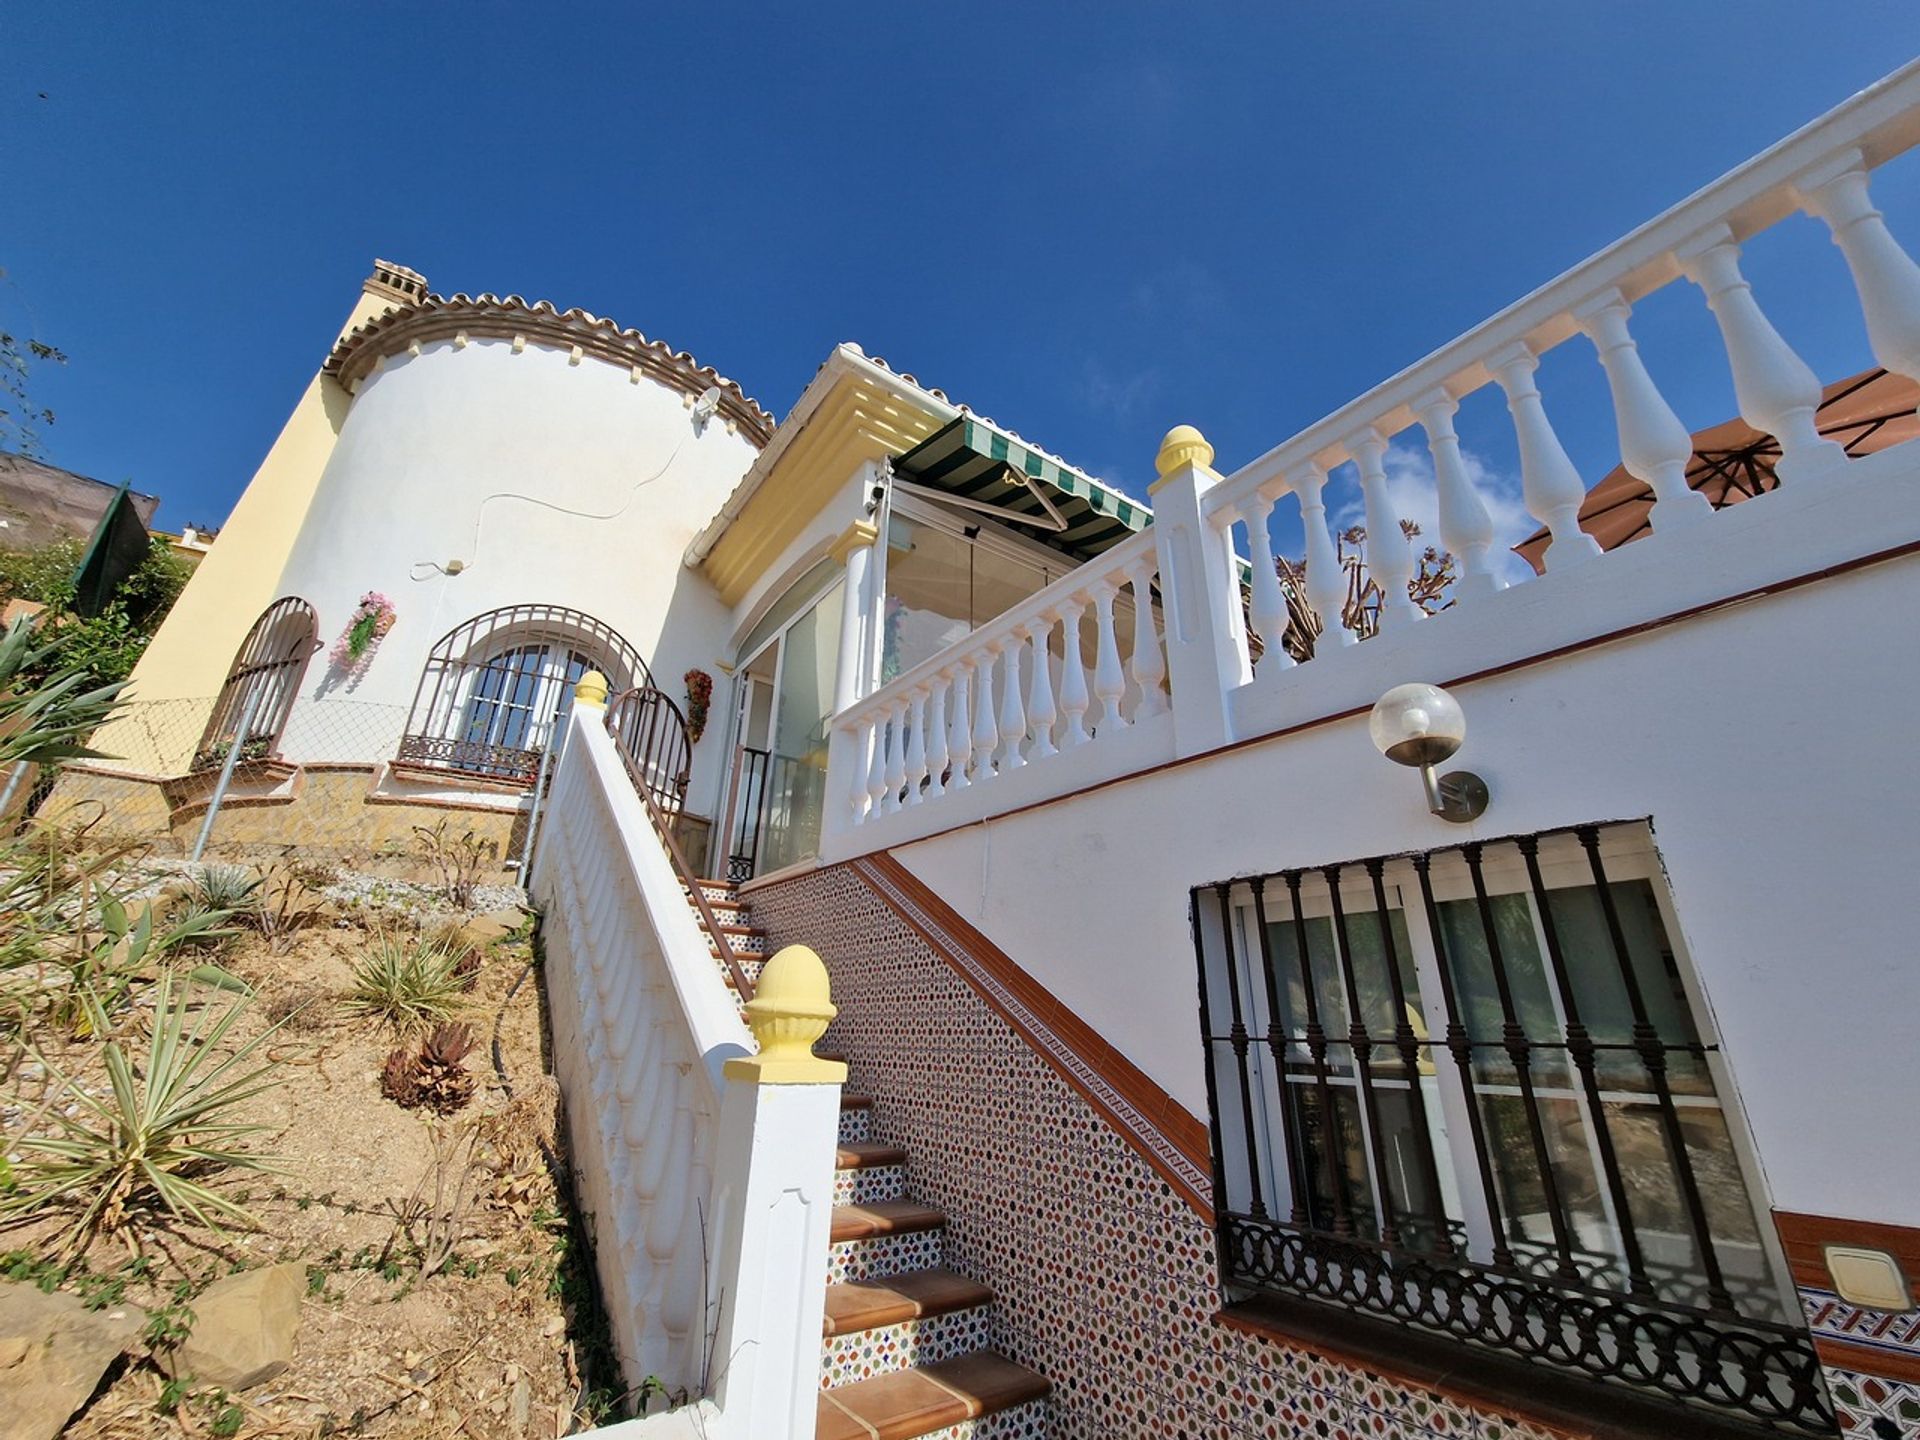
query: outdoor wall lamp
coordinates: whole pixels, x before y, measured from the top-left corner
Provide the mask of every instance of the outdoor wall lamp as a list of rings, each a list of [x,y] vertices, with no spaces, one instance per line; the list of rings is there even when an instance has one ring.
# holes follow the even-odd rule
[[[1464,715],[1458,702],[1440,686],[1411,682],[1391,688],[1374,704],[1369,721],[1370,737],[1388,759],[1420,770],[1430,813],[1453,823],[1467,823],[1479,817],[1489,807],[1489,790],[1483,779],[1473,772],[1459,771],[1436,777],[1434,766],[1452,756],[1463,742],[1466,729]]]

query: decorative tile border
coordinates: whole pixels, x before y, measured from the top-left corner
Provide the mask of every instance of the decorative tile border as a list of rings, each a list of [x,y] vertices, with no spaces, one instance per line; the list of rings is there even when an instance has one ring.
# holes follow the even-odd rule
[[[1898,1261],[1910,1282],[1920,1283],[1920,1228],[1776,1210],[1774,1219],[1835,1404],[1843,1406],[1842,1391],[1864,1397],[1863,1380],[1873,1379],[1902,1396],[1920,1395],[1920,1312],[1887,1312],[1863,1309],[1842,1300],[1834,1293],[1824,1254],[1827,1245],[1849,1245],[1886,1251]],[[1894,1436],[1893,1430],[1847,1429],[1843,1420],[1843,1433]],[[1888,1425],[1897,1423],[1892,1416],[1875,1411],[1867,1418]],[[1920,1429],[1897,1431],[1902,1440],[1920,1440]],[[1864,1415],[1872,1407],[1855,1406]]]
[[[849,867],[911,926],[1107,1118],[1117,1131],[1174,1185],[1196,1212],[1211,1222],[1211,1178],[1205,1128],[1020,969],[1012,959],[950,909],[891,856],[882,854],[853,860]],[[1174,1112],[1184,1122],[1175,1134]]]
[[[1839,1369],[1828,1369],[1828,1384],[1840,1425],[1840,1433],[1849,1440],[1913,1440],[1920,1435],[1920,1386]]]

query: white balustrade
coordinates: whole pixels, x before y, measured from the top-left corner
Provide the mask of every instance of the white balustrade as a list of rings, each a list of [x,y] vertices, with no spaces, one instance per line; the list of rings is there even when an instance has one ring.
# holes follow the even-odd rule
[[[1630,307],[1618,288],[1610,288],[1572,313],[1593,344],[1608,379],[1623,462],[1628,472],[1650,486],[1656,498],[1650,517],[1655,529],[1705,517],[1712,512],[1709,500],[1687,484],[1686,470],[1693,457],[1692,437],[1651,379],[1628,328]]]
[[[1414,571],[1410,542],[1390,501],[1384,459],[1390,443],[1377,429],[1368,427],[1348,438],[1344,447],[1354,460],[1360,476],[1366,516],[1366,539],[1364,553],[1369,573],[1382,592],[1380,621],[1383,629],[1401,626],[1422,617],[1412,600],[1409,587]]]
[[[1016,627],[1003,647],[1005,673],[999,722],[1000,738],[1004,746],[1000,762],[1001,773],[1021,768],[1026,762],[1021,750],[1027,729],[1026,709],[1022,691],[1020,658],[1023,647],[1024,627]]]
[[[1264,648],[1255,670],[1258,678],[1269,678],[1297,664],[1284,642],[1290,623],[1290,610],[1280,583],[1268,525],[1275,503],[1262,492],[1254,492],[1242,517],[1246,524],[1251,568],[1249,618]]]
[[[885,789],[882,798],[883,813],[896,813],[901,807],[901,798],[906,778],[905,745],[905,720],[907,707],[904,699],[897,699],[890,710],[887,734],[887,759],[884,780]]]
[[[1541,358],[1575,336],[1586,336],[1604,373],[1623,466],[1653,492],[1651,527],[1688,545],[1712,545],[1711,504],[1687,484],[1692,424],[1716,423],[1724,416],[1679,417],[1655,383],[1628,327],[1635,304],[1684,278],[1698,287],[1714,317],[1742,417],[1780,442],[1782,484],[1845,471],[1845,454],[1816,430],[1821,382],[1768,321],[1740,269],[1740,247],[1754,235],[1803,210],[1826,224],[1851,277],[1875,355],[1888,370],[1920,380],[1920,266],[1895,240],[1869,193],[1872,169],[1920,144],[1920,63],[1915,61],[1440,349],[1223,477],[1203,436],[1186,426],[1171,432],[1156,462],[1159,520],[873,695],[845,705],[833,719],[830,752],[858,773],[844,787],[853,829],[888,821],[882,844],[910,832],[882,803],[889,776],[882,749],[896,710],[927,696],[927,724],[944,728],[945,766],[928,731],[924,804],[915,805],[917,833],[931,833],[941,813],[977,817],[1048,794],[1039,775],[1107,778],[1101,755],[1160,753],[1129,738],[1162,716],[1169,672],[1173,755],[1194,756],[1319,712],[1315,696],[1364,670],[1373,647],[1342,622],[1351,580],[1339,558],[1332,518],[1355,507],[1329,484],[1352,460],[1366,514],[1365,567],[1380,591],[1380,644],[1418,667],[1419,647],[1440,646],[1465,665],[1463,635],[1537,632],[1557,587],[1602,585],[1614,562],[1579,525],[1589,495],[1549,416],[1568,422]],[[1549,534],[1542,593],[1524,603],[1502,600],[1508,549],[1525,533],[1498,533],[1480,467],[1455,426],[1463,401],[1493,385],[1501,390],[1517,441],[1524,503]],[[1386,478],[1389,448],[1418,427],[1429,455],[1438,544],[1453,560],[1452,603],[1427,622],[1408,591],[1417,566]],[[1270,520],[1280,495],[1295,493],[1304,532],[1306,599],[1324,621],[1313,664],[1297,665],[1286,649],[1290,601],[1275,572]],[[1123,665],[1114,612],[1123,587],[1135,611],[1132,645]],[[1251,577],[1230,552],[1234,525],[1245,520]],[[1263,646],[1256,677],[1244,617]],[[1164,631],[1150,602],[1157,592],[1166,603]],[[858,843],[835,837],[835,850],[854,854]],[[1574,629],[1595,615],[1590,596]],[[991,779],[996,799],[975,793]]]
[[[1090,704],[1082,652],[1082,621],[1087,606],[1076,598],[1070,598],[1060,607],[1063,629],[1062,678],[1060,684],[1060,703],[1065,729],[1061,745],[1062,750],[1071,750],[1086,743],[1090,737],[1083,720]]]
[[[949,672],[942,671],[933,682],[926,722],[927,728],[925,747],[928,780],[926,799],[937,799],[946,792],[945,773],[948,761],[947,704],[952,682]]]
[[[1032,675],[1027,716],[1033,740],[1032,759],[1041,760],[1058,753],[1052,737],[1052,731],[1058,715],[1055,702],[1050,667],[1049,643],[1054,623],[1052,615],[1044,615],[1022,629],[1020,634],[1031,643]]]
[[[1827,224],[1850,269],[1875,357],[1887,370],[1920,382],[1920,267],[1896,241],[1870,197],[1868,171],[1861,151],[1852,148],[1842,152],[1798,181],[1802,206]]]
[[[1540,361],[1526,343],[1516,341],[1488,361],[1504,394],[1514,424],[1522,469],[1523,493],[1528,510],[1551,531],[1546,563],[1561,566],[1600,555],[1599,543],[1580,529],[1578,517],[1587,489],[1547,417],[1535,378]]]
[[[1729,359],[1740,414],[1747,423],[1776,437],[1783,451],[1775,469],[1785,479],[1827,468],[1845,460],[1840,446],[1819,436],[1815,419],[1823,388],[1816,376],[1773,326],[1759,306],[1739,267],[1740,249],[1729,226],[1719,222],[1676,252],[1684,274],[1702,291],[1720,329]]]
[[[928,764],[926,734],[927,691],[918,688],[913,694],[910,704],[909,729],[904,781],[905,785],[904,803],[910,807],[922,803],[922,787],[928,776]]]

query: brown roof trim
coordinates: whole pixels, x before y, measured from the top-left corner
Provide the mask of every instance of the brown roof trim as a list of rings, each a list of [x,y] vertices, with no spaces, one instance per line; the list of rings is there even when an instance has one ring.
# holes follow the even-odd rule
[[[452,339],[462,334],[509,339],[520,336],[551,347],[569,349],[578,345],[584,354],[614,364],[633,367],[693,398],[716,384],[721,390],[719,412],[758,446],[765,446],[774,429],[774,418],[733,381],[698,363],[691,355],[576,307],[563,312],[547,301],[529,302],[518,295],[430,295],[417,304],[391,310],[340,338],[323,369],[349,388],[372,372],[378,360],[418,343]]]

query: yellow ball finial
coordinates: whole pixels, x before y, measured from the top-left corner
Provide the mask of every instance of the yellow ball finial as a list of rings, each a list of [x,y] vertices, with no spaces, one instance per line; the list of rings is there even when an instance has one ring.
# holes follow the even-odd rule
[[[829,973],[818,954],[806,946],[794,945],[783,948],[768,961],[756,983],[754,998],[745,1005],[748,1022],[760,1047],[757,1056],[728,1061],[724,1071],[729,1077],[764,1084],[839,1084],[845,1081],[847,1068],[843,1063],[819,1059],[811,1051],[838,1011],[831,1001]]]
[[[1198,429],[1189,425],[1178,425],[1166,433],[1155,461],[1157,474],[1163,478],[1184,467],[1191,466],[1204,469],[1211,466],[1215,452]]]
[[[609,693],[609,682],[606,676],[597,670],[590,669],[582,674],[575,688],[575,705],[605,709]]]

